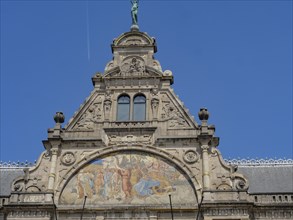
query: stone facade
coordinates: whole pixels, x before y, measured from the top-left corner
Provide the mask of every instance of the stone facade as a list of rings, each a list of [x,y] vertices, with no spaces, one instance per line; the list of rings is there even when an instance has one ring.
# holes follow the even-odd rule
[[[200,125],[196,122],[171,88],[173,81],[172,71],[167,70],[163,71],[159,62],[154,58],[157,48],[155,39],[137,29],[123,34],[114,40],[112,46],[113,59],[106,66],[104,73],[96,73],[92,79],[94,90],[63,129],[64,115],[58,111],[54,119],[56,123],[55,127],[48,130],[48,139],[43,141],[45,149],[35,166],[25,169],[23,174],[12,181],[10,195],[2,196],[0,203],[0,218],[10,220],[30,219],[34,220],[57,219],[97,219],[171,219],[172,214],[174,219],[203,219],[207,220],[226,219],[242,220],[251,219],[293,219],[293,192],[269,194],[251,194],[248,190],[251,183],[241,172],[237,172],[237,166],[226,163],[218,150],[219,138],[214,135],[215,127],[208,124],[209,112],[204,108],[199,111]],[[120,115],[127,120],[119,120]],[[140,120],[134,119],[141,116]]]

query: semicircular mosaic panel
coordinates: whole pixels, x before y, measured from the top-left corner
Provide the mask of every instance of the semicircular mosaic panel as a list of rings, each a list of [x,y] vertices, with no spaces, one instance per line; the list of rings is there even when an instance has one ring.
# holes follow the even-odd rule
[[[169,205],[169,194],[172,194],[172,202],[174,205],[179,204],[187,204],[194,205],[196,201],[195,193],[189,181],[183,173],[164,159],[144,152],[128,152],[124,151],[106,156],[93,161],[78,171],[69,181],[63,191],[60,198],[60,204],[69,205],[82,204],[86,195],[87,197],[86,205],[116,205],[120,204],[147,205],[154,205],[158,204],[165,205]]]

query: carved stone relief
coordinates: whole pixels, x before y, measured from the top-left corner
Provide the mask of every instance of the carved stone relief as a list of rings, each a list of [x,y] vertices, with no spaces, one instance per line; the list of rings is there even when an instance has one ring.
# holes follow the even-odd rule
[[[92,129],[93,129],[94,120],[93,122],[94,115],[94,111],[93,107],[90,107],[82,116],[76,124],[76,127],[75,125],[74,130],[82,130],[87,129],[85,130]]]
[[[183,160],[187,163],[194,163],[198,161],[199,157],[198,153],[196,151],[192,150],[187,150],[189,151],[186,151],[183,157]]]
[[[164,94],[162,98],[161,118],[161,120],[166,121],[168,121],[168,128],[171,129],[184,128],[189,127],[189,126],[185,118],[184,117],[174,105],[169,98],[167,98],[165,94]]]
[[[19,177],[15,180],[14,181],[11,186],[11,191],[22,192],[38,192],[46,189],[47,184],[48,180],[48,175],[46,175],[50,166],[50,158],[51,156],[50,151],[47,151],[43,153],[38,162],[35,166],[37,166],[29,168],[29,167],[23,169],[24,173],[24,175]]]
[[[227,190],[232,189],[231,182],[230,178],[227,175],[220,173],[218,174],[217,175],[217,180],[215,180],[214,184],[216,189],[221,190]]]
[[[67,152],[63,154],[61,158],[62,165],[63,164],[67,166],[72,165],[76,160],[75,155],[71,152]]]
[[[140,76],[145,75],[145,64],[143,59],[139,57],[129,57],[124,60],[121,66],[121,75],[124,76]]]
[[[94,123],[100,122],[102,119],[102,98],[100,95],[94,102],[83,114],[74,127],[73,130],[90,130],[94,128]]]
[[[106,99],[104,102],[104,114],[105,120],[109,120],[111,110],[112,102],[110,99]]]
[[[151,140],[152,136],[150,135],[143,135],[139,136],[131,135],[123,136],[109,135],[108,137],[109,141],[109,145],[117,145],[122,144],[120,145],[129,144],[151,144]]]
[[[29,192],[40,192],[41,191],[39,187],[33,185],[28,187],[27,187],[26,191]]]

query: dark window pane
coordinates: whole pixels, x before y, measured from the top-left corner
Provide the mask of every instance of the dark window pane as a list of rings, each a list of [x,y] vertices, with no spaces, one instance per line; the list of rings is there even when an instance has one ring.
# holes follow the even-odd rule
[[[129,105],[130,101],[130,98],[127,96],[122,96],[120,97],[119,97],[118,101],[119,105],[121,103],[128,103]]]
[[[141,96],[136,96],[134,99],[134,103],[145,103],[146,102],[145,97],[140,95]]]
[[[129,121],[130,109],[130,98],[127,96],[121,96],[121,98],[120,96],[118,100],[117,115],[117,120],[120,121]]]
[[[146,100],[144,96],[139,95],[134,98],[133,115],[133,120],[136,121],[144,121],[146,117]]]

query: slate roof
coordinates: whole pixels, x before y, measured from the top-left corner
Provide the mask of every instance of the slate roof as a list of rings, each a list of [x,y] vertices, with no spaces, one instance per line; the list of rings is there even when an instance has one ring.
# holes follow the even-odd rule
[[[24,174],[24,172],[22,168],[1,168],[0,166],[0,197],[6,197],[10,195],[11,193],[11,185],[14,179],[20,176],[23,176]]]
[[[252,194],[271,193],[293,193],[293,164],[289,165],[271,165],[261,166],[263,165],[255,166],[243,166],[239,165],[237,172],[242,173],[249,181],[249,187],[248,192]]]

